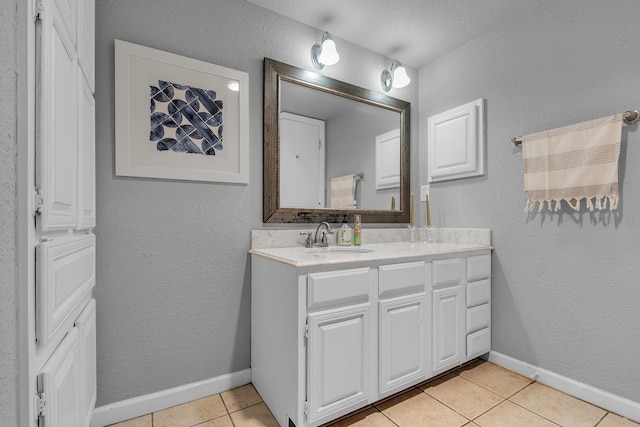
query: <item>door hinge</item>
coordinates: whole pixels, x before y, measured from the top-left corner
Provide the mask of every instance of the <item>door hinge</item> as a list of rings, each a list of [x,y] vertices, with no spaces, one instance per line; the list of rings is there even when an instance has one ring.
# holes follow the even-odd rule
[[[40,191],[34,185],[33,190],[33,215],[40,213],[42,213],[42,208],[44,204],[44,197]]]
[[[309,405],[307,400],[305,400],[304,405],[304,415],[307,416],[308,416],[309,409]]]
[[[307,323],[305,323],[304,327],[303,336],[305,347],[307,344],[307,343],[309,335],[309,327]]]
[[[34,0],[33,5],[33,7],[34,21],[41,20],[44,9],[43,0]]]
[[[318,147],[320,151],[322,148],[322,140],[319,139],[319,145]]]
[[[45,393],[40,393],[34,396],[34,408],[36,419],[46,415],[46,398]]]

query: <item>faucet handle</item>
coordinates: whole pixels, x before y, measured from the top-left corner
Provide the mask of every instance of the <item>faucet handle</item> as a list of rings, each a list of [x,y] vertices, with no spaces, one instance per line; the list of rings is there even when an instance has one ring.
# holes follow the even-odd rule
[[[331,234],[331,235],[335,234],[333,230],[327,230],[322,232],[322,238],[321,242],[323,243],[327,243],[327,234]]]
[[[312,245],[312,237],[313,232],[309,231],[302,231],[298,233],[300,234],[298,235],[306,235],[307,237],[305,247],[310,248]]]

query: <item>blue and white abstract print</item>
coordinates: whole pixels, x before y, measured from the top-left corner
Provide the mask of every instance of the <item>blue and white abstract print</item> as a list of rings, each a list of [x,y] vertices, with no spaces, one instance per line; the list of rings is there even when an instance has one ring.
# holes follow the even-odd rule
[[[159,80],[157,86],[150,85],[150,142],[156,142],[157,151],[168,151],[209,155],[214,155],[223,149],[223,101],[216,99],[216,91]]]

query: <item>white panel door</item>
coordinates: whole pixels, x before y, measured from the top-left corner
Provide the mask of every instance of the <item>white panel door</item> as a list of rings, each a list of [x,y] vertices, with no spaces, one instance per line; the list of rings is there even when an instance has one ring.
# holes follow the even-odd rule
[[[426,341],[428,337],[425,325],[426,305],[425,294],[415,296],[399,298],[379,303],[379,391],[382,396],[400,390],[410,383],[426,378]]]
[[[30,160],[29,167],[35,172],[28,185],[34,187],[33,204],[36,219],[27,242],[30,254],[29,287],[29,342],[28,365],[29,409],[28,426],[77,427],[89,425],[95,403],[95,373],[96,365],[95,342],[95,302],[89,303],[95,280],[95,237],[91,231],[95,224],[95,106],[93,93],[95,27],[94,22],[95,7],[94,0],[37,0],[28,2],[28,8],[36,19],[29,30],[34,32],[33,42],[28,41],[29,57],[35,59],[28,66],[35,78],[30,84],[34,95],[29,101],[32,105],[35,139],[29,139],[30,151],[35,154]],[[39,409],[35,394],[40,394],[44,400]],[[30,211],[29,223],[34,224],[32,215]]]
[[[288,113],[283,113],[279,124],[280,133],[280,206],[289,207],[304,207],[321,208],[325,206],[325,125],[323,121]]]
[[[370,342],[370,307],[369,304],[322,314],[308,316],[307,373],[308,422],[312,423],[328,417],[339,411],[349,412],[365,405],[369,400],[370,357],[371,353]]]
[[[46,399],[44,415],[40,415],[39,427],[81,427],[79,410],[81,399],[79,354],[78,339],[78,330],[74,327],[65,337],[62,342],[41,370],[38,379],[38,386],[40,397]]]
[[[40,79],[38,86],[37,157],[37,169],[36,184],[44,201],[38,223],[39,229],[43,231],[72,228],[77,225],[77,142],[78,116],[78,78],[77,55],[74,41],[68,28],[70,16],[65,22],[65,14],[69,12],[57,8],[58,3],[67,6],[76,2],[60,0],[42,4],[44,8],[39,29],[40,35],[38,49]],[[72,20],[75,25],[75,16]]]
[[[465,316],[464,311],[464,305],[462,287],[460,285],[451,287],[433,290],[433,374],[437,374],[458,365],[462,362],[462,337],[464,333]]]

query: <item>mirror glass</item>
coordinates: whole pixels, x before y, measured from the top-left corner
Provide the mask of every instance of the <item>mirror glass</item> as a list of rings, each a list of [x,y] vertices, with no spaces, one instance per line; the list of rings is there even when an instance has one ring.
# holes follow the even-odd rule
[[[409,162],[408,144],[410,103],[265,58],[264,137],[264,222],[340,222],[346,217],[351,222],[355,213],[361,214],[364,222],[408,222]]]

